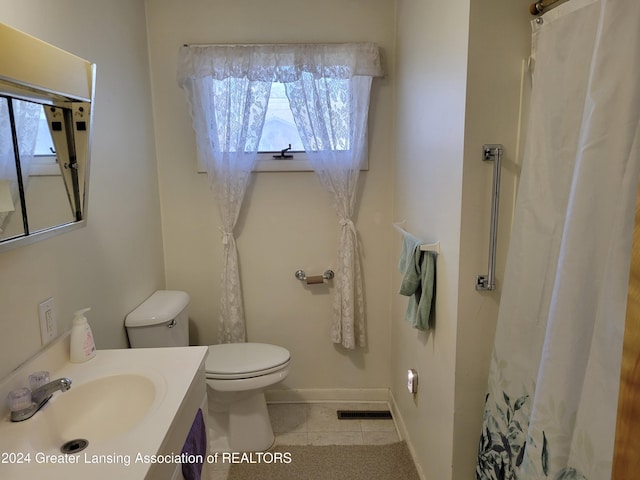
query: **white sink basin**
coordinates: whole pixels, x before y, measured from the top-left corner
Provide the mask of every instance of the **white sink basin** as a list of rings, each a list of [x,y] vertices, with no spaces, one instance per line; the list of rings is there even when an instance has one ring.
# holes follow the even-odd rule
[[[71,440],[82,439],[88,441],[87,452],[99,451],[112,444],[122,445],[126,438],[118,438],[130,433],[159,405],[166,390],[163,378],[152,370],[143,374],[119,373],[102,376],[94,379],[74,381],[71,375],[65,375],[72,379],[71,388],[66,392],[56,392],[50,400],[32,418],[19,422],[11,422],[7,421],[0,423],[0,449],[4,451],[16,451],[18,444],[21,452],[30,453],[59,454],[63,445]]]
[[[149,412],[157,393],[155,383],[147,376],[136,374],[118,374],[90,381],[78,386],[71,385],[71,389],[63,393],[58,392],[38,414],[28,421],[34,422],[29,427],[34,435],[32,444],[40,451],[47,451],[53,448],[59,450],[64,443],[76,439],[86,439],[91,444],[125,433],[137,425]]]

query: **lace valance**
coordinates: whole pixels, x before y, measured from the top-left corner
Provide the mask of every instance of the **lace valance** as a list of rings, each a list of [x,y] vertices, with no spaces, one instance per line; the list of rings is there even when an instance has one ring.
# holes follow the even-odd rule
[[[219,80],[227,78],[247,78],[253,81],[278,82],[286,83],[296,81],[303,72],[310,73],[317,77],[346,79],[355,76],[382,76],[378,46],[373,43],[347,43],[345,44],[288,44],[266,45],[194,45],[181,47],[178,59],[178,83],[182,86],[187,79],[209,77]]]

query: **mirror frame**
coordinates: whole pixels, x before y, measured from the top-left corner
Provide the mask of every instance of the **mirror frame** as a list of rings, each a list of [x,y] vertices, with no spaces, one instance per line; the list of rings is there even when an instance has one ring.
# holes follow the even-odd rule
[[[78,166],[85,172],[79,190],[81,201],[81,219],[0,241],[0,252],[17,247],[34,243],[41,240],[86,226],[88,201],[89,173],[94,107],[96,65],[72,54],[0,22],[0,45],[10,46],[0,49],[0,87],[4,93],[16,98],[34,101],[47,105],[63,104],[72,109],[80,105],[84,107],[89,106],[86,142],[73,137],[76,149],[85,153],[82,158],[78,158]]]

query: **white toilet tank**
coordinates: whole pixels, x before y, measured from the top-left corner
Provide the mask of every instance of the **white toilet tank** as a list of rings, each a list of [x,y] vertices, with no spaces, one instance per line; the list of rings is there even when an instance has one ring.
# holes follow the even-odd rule
[[[131,348],[168,347],[189,346],[188,322],[188,306],[190,299],[187,293],[180,291],[159,290],[154,293],[126,317],[125,324]]]

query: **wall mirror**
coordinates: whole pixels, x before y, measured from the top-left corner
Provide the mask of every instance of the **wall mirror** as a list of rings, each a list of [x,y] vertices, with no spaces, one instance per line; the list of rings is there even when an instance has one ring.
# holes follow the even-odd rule
[[[0,52],[0,251],[39,240],[86,225],[88,197],[88,181],[95,74],[95,65],[71,54],[0,23],[0,44],[4,45]]]

